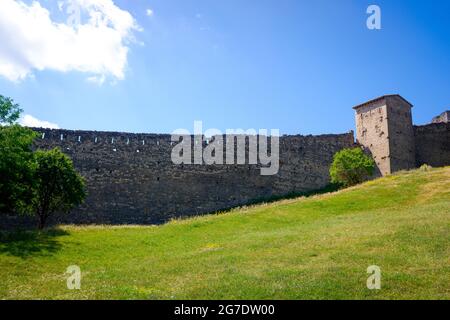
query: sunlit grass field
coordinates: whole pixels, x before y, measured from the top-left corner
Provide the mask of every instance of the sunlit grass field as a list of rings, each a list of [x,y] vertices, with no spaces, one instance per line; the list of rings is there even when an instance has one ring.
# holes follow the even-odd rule
[[[446,168],[405,172],[369,182],[359,186],[334,193],[237,209],[228,213],[172,222],[162,226],[144,227],[139,226],[121,227],[100,226],[84,227],[65,226],[39,233],[35,232],[2,234],[0,245],[0,298],[5,299],[450,299],[450,167]],[[70,265],[78,265],[82,270],[81,290],[67,290],[65,270]],[[380,290],[369,290],[366,285],[367,268],[372,265],[380,266],[382,275]]]

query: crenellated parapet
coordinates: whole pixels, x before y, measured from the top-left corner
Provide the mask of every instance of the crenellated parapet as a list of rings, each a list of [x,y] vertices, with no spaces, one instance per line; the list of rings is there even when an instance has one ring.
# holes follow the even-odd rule
[[[279,137],[279,170],[276,175],[264,176],[260,174],[260,164],[245,164],[201,165],[174,164],[171,159],[171,153],[175,143],[168,134],[143,134],[55,129],[34,129],[39,135],[33,148],[46,149],[58,147],[72,158],[76,168],[87,180],[88,196],[84,205],[74,211],[71,215],[58,217],[54,223],[151,224],[164,222],[174,218],[207,213],[247,204],[256,200],[319,189],[329,184],[329,169],[333,156],[337,151],[354,145],[353,132],[333,135],[305,136],[297,135]],[[210,139],[202,139],[202,143],[205,147]]]

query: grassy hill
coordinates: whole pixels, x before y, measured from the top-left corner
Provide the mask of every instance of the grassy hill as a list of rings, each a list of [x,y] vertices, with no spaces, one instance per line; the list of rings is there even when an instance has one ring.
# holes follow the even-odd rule
[[[25,298],[64,299],[78,298],[131,299],[318,299],[411,299],[450,299],[450,167],[428,171],[419,170],[390,176],[336,193],[284,201],[236,210],[230,213],[172,222],[163,226],[145,227],[65,227],[40,233],[3,234],[0,243],[0,299]],[[82,271],[81,290],[67,290],[65,269],[70,265],[79,265]],[[372,291],[366,288],[367,268],[370,264],[380,266],[382,273],[381,290]]]

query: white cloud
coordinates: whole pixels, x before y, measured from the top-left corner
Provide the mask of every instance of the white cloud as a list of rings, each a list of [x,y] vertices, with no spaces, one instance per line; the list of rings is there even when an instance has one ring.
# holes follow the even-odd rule
[[[127,61],[129,42],[134,41],[133,32],[141,30],[134,18],[128,11],[121,9],[114,4],[113,0],[65,0],[59,2],[58,7],[68,14],[66,23],[61,23],[53,21],[48,10],[35,0],[29,5],[19,0],[0,0],[0,75],[16,82],[32,75],[33,70],[79,71],[91,74],[90,78],[103,79],[110,76],[114,80],[123,80]],[[80,17],[86,17],[85,21]]]
[[[42,128],[59,129],[60,127],[56,124],[47,121],[43,121],[36,118],[30,115],[27,114],[25,115],[19,119],[19,122],[22,126],[39,128],[42,127]]]
[[[104,75],[101,75],[97,76],[93,76],[89,77],[86,79],[88,82],[96,84],[100,86],[105,82],[106,78]]]
[[[152,9],[147,9],[146,11],[146,15],[150,17],[151,15],[152,17],[154,13]]]

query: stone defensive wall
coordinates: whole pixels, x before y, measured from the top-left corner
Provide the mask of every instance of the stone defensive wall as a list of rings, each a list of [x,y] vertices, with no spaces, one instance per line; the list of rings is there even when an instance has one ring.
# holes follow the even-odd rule
[[[417,167],[425,163],[434,167],[450,166],[450,122],[445,123],[435,123],[419,126],[414,126],[414,135],[416,154],[416,159]]]
[[[39,133],[34,148],[49,149],[57,147],[72,158],[76,168],[86,180],[88,195],[84,204],[68,215],[62,215],[51,222],[56,223],[97,224],[156,224],[165,222],[173,218],[198,215],[243,205],[259,200],[319,189],[329,185],[329,168],[334,154],[341,149],[354,146],[354,137],[352,133],[312,136],[279,136],[279,172],[275,175],[261,175],[261,165],[251,164],[238,165],[234,164],[226,165],[174,164],[171,159],[172,148],[176,143],[171,141],[171,135],[122,133],[118,132],[76,131],[65,130],[33,129]],[[19,218],[11,218],[19,224],[23,225]]]

